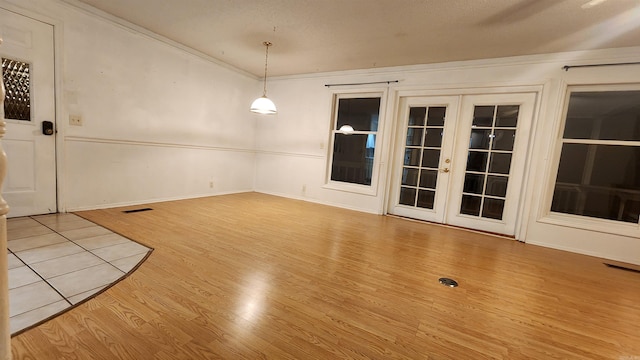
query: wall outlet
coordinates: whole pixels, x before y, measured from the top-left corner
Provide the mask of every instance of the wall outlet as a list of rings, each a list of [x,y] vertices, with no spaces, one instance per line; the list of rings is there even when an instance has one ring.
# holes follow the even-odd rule
[[[209,186],[212,190],[214,187],[214,182],[212,181],[209,182]]]
[[[303,184],[302,187],[302,194],[305,195],[306,195],[306,184]]]
[[[83,125],[83,121],[81,116],[77,115],[70,115],[69,118],[69,124],[73,126],[81,126]]]

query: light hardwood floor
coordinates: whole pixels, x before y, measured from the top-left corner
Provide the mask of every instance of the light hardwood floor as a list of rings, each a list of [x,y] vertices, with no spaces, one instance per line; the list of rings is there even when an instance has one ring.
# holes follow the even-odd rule
[[[606,267],[600,259],[529,245],[497,237],[397,218],[373,215],[255,193],[248,193],[147,205],[154,211],[124,214],[124,208],[81,212],[81,216],[156,249],[135,273],[94,299],[46,323],[11,339],[15,359],[468,359],[601,359],[640,360],[640,274]],[[461,286],[450,289],[437,282],[442,276],[455,278]]]

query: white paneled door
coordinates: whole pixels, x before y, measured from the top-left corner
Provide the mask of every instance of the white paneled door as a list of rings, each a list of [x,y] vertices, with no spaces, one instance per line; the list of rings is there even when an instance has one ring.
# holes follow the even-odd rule
[[[516,225],[532,117],[536,96],[535,92],[511,94],[469,95],[445,97],[409,97],[401,99],[398,131],[396,139],[397,149],[394,161],[389,210],[392,214],[514,236]]]
[[[0,35],[4,41],[0,49],[3,77],[7,91],[4,110],[7,131],[2,143],[8,159],[8,171],[3,187],[3,195],[10,207],[9,217],[13,217],[56,212],[55,114],[53,26],[0,8]]]

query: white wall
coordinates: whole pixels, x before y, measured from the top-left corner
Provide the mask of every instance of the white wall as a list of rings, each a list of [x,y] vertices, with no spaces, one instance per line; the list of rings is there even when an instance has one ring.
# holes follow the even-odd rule
[[[255,118],[247,109],[253,97],[259,95],[257,79],[126,27],[115,23],[107,15],[98,16],[57,1],[45,0],[9,0],[3,2],[23,13],[52,22],[56,25],[58,72],[58,156],[59,210],[68,211],[253,190]],[[83,126],[69,126],[69,115],[82,117]]]
[[[389,164],[399,96],[412,94],[437,95],[448,95],[491,92],[497,89],[512,91],[525,89],[538,91],[538,102],[528,152],[529,157],[516,237],[526,242],[640,264],[640,230],[636,229],[632,236],[616,236],[605,232],[587,231],[546,222],[548,208],[542,202],[550,173],[549,162],[556,143],[563,99],[567,85],[597,83],[609,84],[626,83],[640,83],[640,65],[563,70],[562,66],[589,63],[608,63],[640,61],[640,48],[628,48],[613,50],[568,53],[382,69],[306,75],[271,79],[269,85],[269,94],[280,110],[276,118],[258,122],[256,147],[257,157],[255,189],[258,191],[381,214],[387,211],[388,180],[391,175]],[[386,113],[381,115],[379,135],[381,156],[375,165],[379,170],[379,182],[374,195],[359,194],[332,189],[326,186],[326,169],[331,122],[332,90],[363,91],[372,86],[359,86],[327,88],[325,84],[368,82],[398,80],[398,84],[389,84]]]

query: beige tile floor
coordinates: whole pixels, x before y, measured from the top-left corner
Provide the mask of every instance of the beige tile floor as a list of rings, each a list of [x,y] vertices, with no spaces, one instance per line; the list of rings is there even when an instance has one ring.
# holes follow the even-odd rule
[[[73,214],[53,214],[7,219],[10,316],[11,333],[15,333],[54,315],[88,298],[121,278],[142,261],[151,249],[130,240]]]

